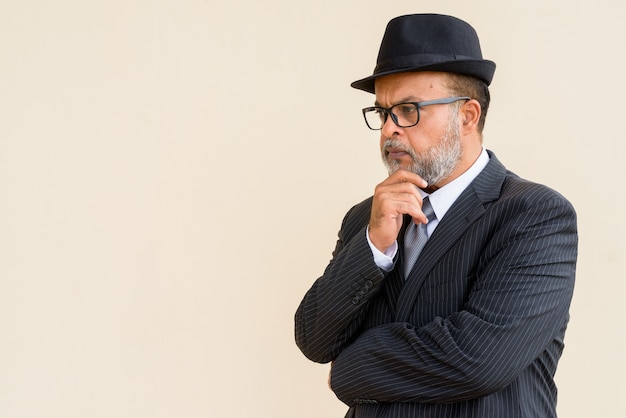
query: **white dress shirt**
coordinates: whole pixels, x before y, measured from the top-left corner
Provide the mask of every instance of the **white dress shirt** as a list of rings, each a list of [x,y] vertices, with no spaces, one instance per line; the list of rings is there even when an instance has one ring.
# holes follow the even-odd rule
[[[481,172],[489,162],[489,157],[484,147],[478,158],[471,167],[456,179],[430,194],[429,194],[418,188],[422,198],[428,197],[437,218],[427,223],[428,236],[432,236],[434,230],[452,205],[461,194]],[[398,244],[396,240],[384,253],[378,250],[371,242],[369,236],[369,225],[366,233],[368,242],[374,256],[374,260],[378,267],[385,271],[389,271],[393,268],[394,264],[393,260],[398,250]]]

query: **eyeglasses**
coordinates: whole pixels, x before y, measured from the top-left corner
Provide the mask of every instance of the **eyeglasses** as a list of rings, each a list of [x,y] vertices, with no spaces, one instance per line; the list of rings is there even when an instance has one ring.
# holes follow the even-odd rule
[[[428,101],[399,103],[389,108],[385,108],[376,106],[362,109],[366,124],[371,130],[381,130],[385,123],[389,114],[394,123],[399,127],[406,128],[414,126],[418,124],[420,120],[420,108],[427,106],[441,104],[448,104],[462,100],[470,100],[470,97],[451,97],[447,98],[437,99]]]

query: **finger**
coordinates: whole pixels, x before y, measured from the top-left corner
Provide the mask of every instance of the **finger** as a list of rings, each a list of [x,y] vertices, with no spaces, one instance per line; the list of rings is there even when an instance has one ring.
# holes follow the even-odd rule
[[[394,186],[392,190],[379,193],[375,203],[376,212],[383,217],[389,216],[391,220],[406,214],[412,217],[414,223],[427,223],[428,221],[426,216],[422,210],[423,201],[419,193],[413,184],[406,184],[406,186],[399,184]]]
[[[426,224],[429,222],[427,217],[424,213],[420,211],[420,214],[416,216],[412,216],[412,220],[416,225],[421,224]]]
[[[401,183],[389,186],[387,190],[381,194],[382,200],[386,200],[389,205],[399,214],[407,214],[413,218],[413,222],[417,224],[424,224],[428,223],[428,219],[422,210],[423,202],[422,196],[415,185],[412,183]]]
[[[398,182],[402,183],[407,182],[413,184],[419,188],[424,188],[428,187],[428,183],[424,179],[418,175],[408,170],[400,169],[388,177],[389,182],[392,183]]]

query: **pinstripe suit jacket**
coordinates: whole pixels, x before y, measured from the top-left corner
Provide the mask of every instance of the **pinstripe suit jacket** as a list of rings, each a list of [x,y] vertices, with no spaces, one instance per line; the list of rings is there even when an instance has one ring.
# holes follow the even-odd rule
[[[302,300],[295,317],[296,343],[309,359],[322,363],[332,361],[331,386],[337,397],[350,407],[346,417],[365,418],[375,417],[482,418],[555,417],[556,389],[553,379],[561,353],[573,289],[577,254],[576,212],[566,199],[547,187],[526,181],[508,171],[490,151],[490,162],[452,206],[434,231],[408,278],[404,281],[401,248],[391,272],[385,273],[376,266],[365,236],[373,199],[368,199],[352,208],[344,218],[331,262]]]

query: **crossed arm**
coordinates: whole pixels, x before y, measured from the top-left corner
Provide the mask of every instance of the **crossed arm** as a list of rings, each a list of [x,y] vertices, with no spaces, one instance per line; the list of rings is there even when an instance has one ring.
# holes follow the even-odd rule
[[[296,339],[303,352],[314,361],[325,362],[332,361],[331,386],[339,398],[350,406],[361,399],[382,402],[453,402],[479,397],[496,391],[510,383],[539,356],[546,351],[558,360],[561,339],[567,322],[569,303],[572,296],[576,255],[576,237],[575,214],[565,200],[553,198],[537,203],[507,222],[486,244],[481,267],[473,273],[475,277],[466,299],[457,311],[445,317],[435,317],[428,323],[416,326],[408,322],[393,322],[380,325],[361,332],[361,325],[371,298],[384,284],[384,275],[374,264],[362,230],[356,233],[346,230],[349,241],[344,245],[345,236],[341,232],[333,260],[305,297],[296,315]],[[362,300],[355,304],[353,296],[364,292]],[[371,285],[367,291],[362,291],[365,282]],[[347,217],[360,215],[352,212]]]

